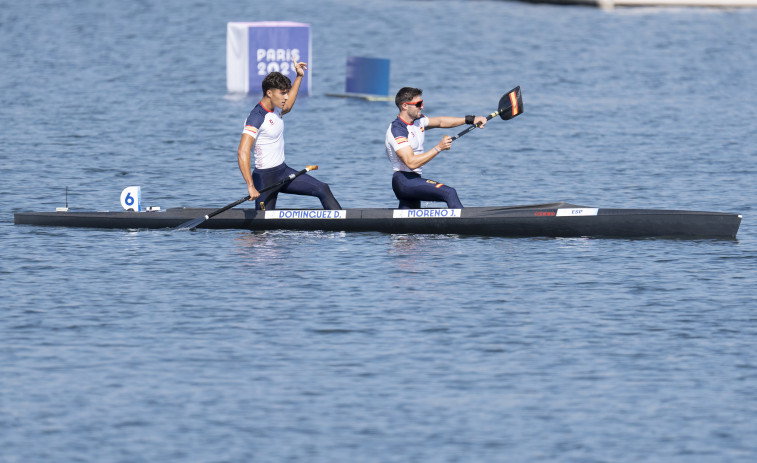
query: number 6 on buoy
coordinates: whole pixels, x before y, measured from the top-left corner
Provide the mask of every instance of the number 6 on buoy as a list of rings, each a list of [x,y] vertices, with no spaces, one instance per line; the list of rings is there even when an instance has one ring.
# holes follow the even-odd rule
[[[131,186],[126,188],[122,191],[120,200],[122,207],[126,210],[132,210],[138,213],[141,209],[141,195],[140,186]]]

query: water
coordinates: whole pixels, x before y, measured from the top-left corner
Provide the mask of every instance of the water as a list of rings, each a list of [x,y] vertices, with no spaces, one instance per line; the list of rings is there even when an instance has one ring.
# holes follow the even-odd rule
[[[246,461],[509,461],[755,461],[757,361],[755,196],[757,109],[757,10],[619,9],[612,11],[491,1],[278,2],[275,9],[261,2],[105,2],[2,2],[0,10],[0,186],[0,289],[0,462],[99,461],[231,462]],[[510,87],[522,86],[526,114],[469,134],[425,169],[427,175],[456,187],[465,205],[510,205],[562,200],[595,207],[652,207],[744,213],[738,240],[505,239],[449,236],[221,231],[113,231],[14,226],[12,213],[63,207],[68,186],[71,209],[117,210],[124,186],[141,185],[144,205],[220,207],[246,194],[235,155],[243,121],[257,97],[238,98],[225,93],[225,23],[248,20],[291,20],[311,23],[313,32],[313,95],[300,99],[287,119],[287,162],[295,168],[315,163],[344,207],[393,207],[382,134],[397,111],[389,104],[325,97],[343,91],[346,55],[391,58],[391,88],[421,86],[428,115],[486,114]],[[279,198],[285,207],[317,207],[314,198]],[[429,131],[430,143],[446,132]]]

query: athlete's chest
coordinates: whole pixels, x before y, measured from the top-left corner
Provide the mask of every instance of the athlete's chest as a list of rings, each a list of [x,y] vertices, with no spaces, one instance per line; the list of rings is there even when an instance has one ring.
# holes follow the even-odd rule
[[[284,122],[280,117],[273,113],[268,113],[265,117],[263,121],[259,130],[259,135],[264,136],[270,139],[276,139],[281,137],[283,133],[284,127]]]
[[[425,131],[423,127],[415,124],[407,126],[408,134],[408,141],[411,146],[415,149],[419,149],[422,147],[425,137]]]

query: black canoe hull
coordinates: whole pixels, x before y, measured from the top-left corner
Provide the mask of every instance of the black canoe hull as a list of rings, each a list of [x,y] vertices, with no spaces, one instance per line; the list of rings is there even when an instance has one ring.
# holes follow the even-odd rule
[[[204,222],[199,228],[215,229],[290,230],[354,231],[408,234],[447,234],[516,237],[615,237],[634,238],[657,237],[692,238],[700,237],[735,238],[741,221],[741,215],[730,213],[649,209],[611,209],[583,207],[561,202],[527,206],[499,207],[471,207],[460,210],[426,209],[411,211],[413,215],[427,215],[423,217],[397,217],[398,211],[393,209],[349,209],[341,211],[299,210],[266,212],[240,208],[228,210]],[[151,229],[174,228],[192,219],[204,216],[215,210],[208,208],[176,208],[155,212],[21,212],[14,214],[14,223],[49,226],[130,229]],[[286,218],[272,218],[271,214],[279,214]]]

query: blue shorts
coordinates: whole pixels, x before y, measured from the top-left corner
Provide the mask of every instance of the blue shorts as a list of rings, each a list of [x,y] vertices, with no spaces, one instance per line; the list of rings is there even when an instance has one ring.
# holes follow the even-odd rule
[[[266,209],[270,210],[275,209],[277,198],[279,192],[318,197],[324,209],[335,210],[341,209],[340,205],[332,194],[328,185],[304,173],[279,188],[263,193],[255,201],[256,210]],[[289,175],[298,172],[283,163],[278,166],[266,169],[253,169],[252,174],[253,184],[258,191],[286,179]]]
[[[446,185],[435,181],[422,178],[419,174],[412,172],[403,172],[397,171],[393,173],[392,182],[392,187],[396,196],[400,200],[399,209],[421,209],[421,201],[438,201],[445,202],[449,208],[463,208],[455,189]]]

